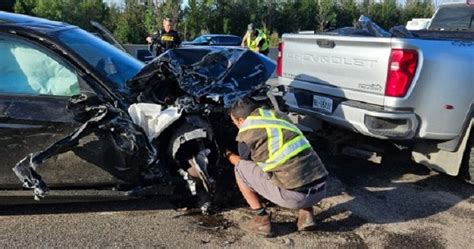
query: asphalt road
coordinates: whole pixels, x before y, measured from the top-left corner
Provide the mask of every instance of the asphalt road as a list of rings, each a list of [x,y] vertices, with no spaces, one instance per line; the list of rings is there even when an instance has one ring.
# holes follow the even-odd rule
[[[296,232],[296,215],[294,211],[271,207],[274,217],[275,238],[266,239],[243,233],[237,228],[237,223],[250,215],[242,200],[234,200],[237,204],[211,216],[202,215],[196,210],[181,210],[174,200],[159,198],[141,200],[89,203],[10,206],[0,207],[0,244],[1,248],[48,247],[98,247],[102,248],[129,247],[184,248],[198,247],[207,248],[223,247],[240,248],[420,248],[471,248],[474,241],[474,187],[466,184],[458,179],[430,171],[419,165],[401,164],[377,165],[351,158],[322,156],[330,172],[328,197],[316,207],[318,224],[316,231],[302,233]]]

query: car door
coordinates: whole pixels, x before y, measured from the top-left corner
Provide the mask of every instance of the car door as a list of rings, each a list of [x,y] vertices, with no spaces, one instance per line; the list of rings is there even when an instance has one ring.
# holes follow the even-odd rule
[[[20,183],[14,174],[12,170],[16,163],[30,153],[40,151],[74,131],[80,124],[74,121],[71,113],[67,111],[66,107],[69,97],[84,92],[92,92],[91,88],[75,69],[63,59],[44,47],[38,44],[13,35],[0,33],[0,187],[4,189],[20,187]],[[79,146],[73,150],[61,154],[50,159],[37,170],[48,185],[54,187],[101,185],[113,184],[119,182],[107,168],[116,162],[112,158],[119,158],[116,151],[106,142],[109,137],[93,134],[82,139]]]

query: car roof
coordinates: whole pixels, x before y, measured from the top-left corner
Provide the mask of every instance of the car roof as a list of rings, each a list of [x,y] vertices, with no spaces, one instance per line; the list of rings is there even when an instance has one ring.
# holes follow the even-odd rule
[[[76,27],[69,24],[61,22],[53,21],[41,18],[31,16],[0,11],[0,26],[5,24],[8,25],[20,26],[22,27],[31,28],[41,32],[47,33],[55,31],[66,28]]]
[[[211,37],[237,37],[241,38],[240,37],[235,35],[221,34],[205,34],[200,36]]]

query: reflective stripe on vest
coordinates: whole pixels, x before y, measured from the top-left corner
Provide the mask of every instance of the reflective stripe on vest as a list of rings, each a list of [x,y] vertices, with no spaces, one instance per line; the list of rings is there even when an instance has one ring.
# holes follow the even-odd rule
[[[311,147],[309,143],[298,128],[294,125],[287,121],[276,117],[274,112],[269,110],[259,109],[260,116],[251,116],[247,117],[243,125],[239,130],[239,133],[245,131],[253,129],[265,129],[267,133],[267,141],[269,154],[269,158],[264,162],[257,162],[257,165],[262,168],[263,171],[273,170],[301,152]],[[297,136],[287,143],[283,143],[284,138],[283,135],[283,129],[299,134]]]
[[[258,36],[253,40],[251,40],[251,36],[249,32],[247,35],[247,39],[246,40],[247,46],[250,50],[255,51],[256,51],[257,48],[259,43],[262,39],[264,39],[264,43],[262,46],[261,50],[264,51],[268,49],[269,47],[268,38],[267,40],[266,34],[262,31],[258,29],[257,28]]]
[[[279,147],[280,148],[283,144],[283,139],[282,128],[266,128],[268,141],[267,140],[269,155],[269,157],[272,157],[274,153],[276,153]],[[261,109],[259,109],[259,112],[262,117],[266,117],[276,119],[276,117],[274,113],[269,110]]]

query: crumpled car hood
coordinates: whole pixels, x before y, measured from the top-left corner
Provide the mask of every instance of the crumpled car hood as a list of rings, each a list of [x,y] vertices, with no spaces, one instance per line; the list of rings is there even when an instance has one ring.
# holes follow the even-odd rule
[[[266,82],[275,70],[275,63],[265,56],[250,51],[246,49],[237,48],[213,47],[195,47],[191,48],[182,48],[169,50],[155,59],[144,67],[142,70],[127,83],[132,94],[142,93],[153,88],[154,93],[164,88],[166,84],[176,84],[184,92],[191,96],[198,98],[202,97],[220,99],[227,108],[230,105],[236,100],[253,92],[264,87]]]

